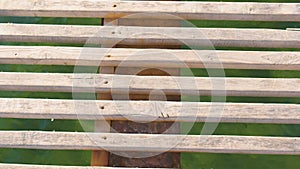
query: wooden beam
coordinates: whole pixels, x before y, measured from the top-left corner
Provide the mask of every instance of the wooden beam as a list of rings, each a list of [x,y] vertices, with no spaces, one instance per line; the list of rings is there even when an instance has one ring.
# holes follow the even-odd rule
[[[109,152],[101,150],[102,151],[94,151],[92,152],[91,161],[91,166],[108,166],[109,162]],[[102,118],[98,118],[101,120],[92,119],[95,120],[96,120],[95,123],[94,132],[110,133],[110,127],[111,123],[108,118],[107,120],[106,120]],[[100,67],[100,73],[114,74],[114,67]],[[101,93],[97,94],[97,99],[100,100],[110,100],[112,99],[110,94],[106,94]],[[101,109],[101,105],[100,107],[100,111]]]
[[[71,1],[65,0],[26,0],[28,1],[18,0],[11,1],[9,0],[1,0],[0,7],[0,16],[30,16],[63,17],[78,17],[113,18],[119,18],[127,15],[139,13],[151,13],[147,18],[154,18],[158,19],[164,16],[162,13],[172,15],[177,17],[164,17],[166,19],[175,19],[178,17],[189,20],[250,20],[261,21],[300,21],[300,12],[298,3],[270,3],[236,2],[179,2],[147,1],[143,2],[125,1],[119,1],[87,0],[75,0]]]
[[[135,167],[155,167],[180,168],[180,153],[174,153],[168,152],[160,153],[156,155],[152,154],[148,154],[137,152],[129,152],[136,155],[149,156],[145,158],[132,158],[123,156],[117,153],[110,155],[110,166]],[[148,119],[146,123],[140,123],[138,121],[127,119],[130,121],[112,121],[112,127],[116,132],[121,133],[142,133],[163,134],[161,133],[169,134],[171,133],[176,134],[180,133],[180,124],[173,122],[153,122]],[[117,19],[103,19],[107,24],[117,26],[128,26],[151,27],[181,27],[181,21],[175,20],[168,20],[168,22],[165,20],[154,18],[149,19],[139,18],[134,19],[130,18],[121,18]],[[179,76],[180,69],[168,69],[168,73],[152,67],[149,69],[145,69],[140,73],[141,69],[136,69],[136,65],[138,65],[138,62],[132,67],[126,67],[121,70],[119,66],[116,67],[117,71],[116,72],[117,74],[140,75],[150,75],[163,76],[168,75]],[[137,43],[129,47],[140,48],[180,48],[179,44],[174,46],[172,45],[145,45],[142,43]],[[130,100],[149,100],[149,95],[132,95],[132,94],[128,96]],[[180,96],[166,96],[168,100],[178,101],[180,100]],[[116,45],[115,47],[119,48],[126,47],[126,45]]]
[[[140,122],[151,121],[170,122],[168,121],[187,122],[204,122],[209,119],[210,122],[214,122],[259,123],[293,124],[300,124],[300,112],[299,114],[300,105],[296,104],[279,104],[243,103],[215,103],[203,102],[199,103],[195,102],[152,101],[116,101],[102,100],[97,101],[77,100],[39,99],[26,99],[0,98],[0,118],[50,119],[63,119],[104,120],[124,120],[133,119]],[[159,113],[149,107],[154,104],[163,105],[164,109]],[[132,109],[127,108],[130,105]],[[148,111],[144,111],[147,107]]]
[[[3,169],[29,169],[27,168],[34,169],[134,169],[132,168],[114,167],[98,167],[92,166],[94,167],[82,166],[65,166],[47,165],[40,165],[22,164],[8,164],[0,163],[0,168]],[[153,169],[158,169],[156,168],[151,168]],[[165,169],[163,168],[158,168],[161,169]],[[150,168],[146,168],[149,169],[151,169]]]
[[[9,91],[31,91],[54,92],[94,92],[120,94],[142,94],[149,94],[153,89],[161,90],[168,95],[210,95],[221,96],[225,95],[230,96],[243,96],[288,97],[300,97],[300,82],[299,78],[250,78],[198,77],[180,77],[158,76],[144,76],[122,75],[96,74],[75,74],[53,73],[24,73],[0,72],[0,90]]]
[[[236,153],[259,154],[281,154],[300,155],[300,138],[296,137],[273,137],[251,136],[243,136],[199,135],[181,135],[143,134],[99,133],[73,132],[50,132],[28,131],[0,131],[0,148],[19,148],[40,149],[75,150],[100,150],[104,148],[113,151],[125,151],[148,152],[158,152],[168,150],[171,152],[198,152],[221,153]]]
[[[274,48],[300,48],[300,31],[294,31],[270,29],[248,29],[226,28],[191,28],[159,27],[147,27],[125,26],[82,26],[60,25],[49,25],[15,24],[0,24],[0,41],[25,42],[46,42],[69,43],[85,43],[89,39],[88,43],[105,44],[135,45],[137,44],[144,45],[171,46],[184,44],[190,46],[210,46],[239,47],[254,47],[259,48],[263,47]]]
[[[159,68],[214,68],[237,69],[261,69],[284,70],[300,70],[300,52],[286,52],[252,51],[209,50],[198,50],[154,49],[136,49],[114,48],[110,49],[106,48],[90,48],[68,47],[45,47],[5,46],[0,46],[0,64],[22,64],[45,65],[77,65],[92,66],[125,67],[134,67],[138,64],[140,67]]]
[[[103,150],[99,150],[101,151],[92,151],[91,162],[91,166],[109,166],[109,160],[110,152]],[[106,119],[107,120],[103,119],[99,120],[93,119],[95,120],[94,123],[95,123],[94,127],[94,131],[97,132],[109,133],[111,129],[111,121]],[[101,65],[102,66],[99,68],[99,73],[104,74],[114,74],[115,70],[115,68],[111,66],[105,66]],[[112,98],[111,94],[98,93],[97,96],[97,100],[112,100]],[[110,45],[104,46],[106,45],[101,45],[101,48],[94,48],[96,49],[100,49],[106,47],[110,47]],[[105,25],[105,21],[103,19],[100,24]],[[86,55],[86,53],[83,49],[82,51],[83,55]],[[99,65],[97,65],[95,66],[101,66]],[[100,105],[100,109],[102,108]]]
[[[31,169],[134,169],[132,168],[114,167],[98,167],[92,166],[94,167],[80,166],[63,166],[45,165],[39,165],[21,164],[8,164],[0,163],[0,165],[1,169],[26,169],[30,168]],[[158,169],[156,168],[151,168],[154,169]],[[165,169],[163,168],[158,168],[161,169]],[[146,169],[151,169],[149,168],[148,168]]]

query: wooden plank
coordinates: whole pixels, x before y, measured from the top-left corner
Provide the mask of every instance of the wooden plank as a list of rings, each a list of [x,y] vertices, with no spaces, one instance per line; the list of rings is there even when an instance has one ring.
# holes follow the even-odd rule
[[[0,64],[23,64],[46,65],[73,65],[96,66],[127,67],[133,67],[138,66],[142,67],[159,68],[219,68],[221,67],[231,69],[262,69],[285,70],[300,70],[300,52],[291,52],[247,51],[209,50],[202,50],[150,49],[136,49],[114,48],[110,49],[106,48],[88,48],[66,47],[39,47],[11,46],[0,46]]]
[[[283,154],[300,155],[300,138],[296,137],[272,137],[250,136],[243,136],[191,135],[181,135],[143,134],[99,133],[73,132],[51,132],[29,131],[0,131],[1,140],[0,145],[1,148],[19,148],[42,149],[49,149],[94,150],[99,150],[104,148],[111,151],[159,152],[168,150],[171,152],[198,152],[221,153],[236,153],[259,154]]]
[[[29,169],[27,168],[34,169],[133,169],[133,168],[115,167],[98,167],[78,166],[65,166],[47,165],[39,165],[21,164],[8,164],[0,163],[0,168],[3,169]],[[151,168],[153,169],[158,169],[156,168]],[[149,169],[151,169],[150,168],[146,168]],[[162,169],[164,168],[159,168]]]
[[[46,42],[69,43],[85,43],[89,38],[89,43],[104,44],[117,44],[134,45],[138,44],[145,45],[174,45],[180,45],[184,44],[190,46],[222,46],[227,47],[231,46],[238,47],[250,47],[289,48],[300,48],[300,32],[298,31],[279,30],[271,29],[248,29],[226,28],[195,28],[153,27],[118,26],[81,26],[59,25],[15,24],[0,24],[0,41],[29,42]]]
[[[286,28],[286,30],[291,31],[300,31],[300,28]]]
[[[59,17],[74,17],[119,18],[131,14],[142,13],[146,12],[147,13],[151,12],[151,15],[147,18],[162,18],[162,12],[186,19],[207,20],[245,20],[268,21],[300,21],[300,16],[299,3],[259,3],[247,2],[243,3],[237,2],[160,2],[162,1],[154,2],[149,1],[143,2],[121,1],[85,0],[75,0],[71,1],[65,0],[29,0],[25,1],[21,0],[14,0],[13,2],[9,0],[1,0],[0,7],[0,15],[5,16],[36,16]]]
[[[221,96],[225,95],[230,96],[259,96],[282,97],[300,97],[300,90],[299,86],[300,82],[299,78],[250,78],[198,77],[180,77],[158,76],[143,76],[121,75],[97,74],[75,74],[53,73],[24,73],[0,72],[0,90],[9,91],[32,91],[55,92],[94,92],[120,94],[128,94],[129,91],[132,94],[148,94],[153,90],[161,90],[168,95],[208,95]]]
[[[182,102],[160,101],[112,101],[104,100],[98,101],[76,100],[42,99],[26,99],[0,98],[0,118],[52,119],[66,119],[103,120],[125,120],[132,119],[143,122],[148,121],[158,121],[165,122],[169,121],[186,122],[205,122],[209,116],[211,122],[227,122],[250,123],[257,123],[300,124],[300,112],[299,114],[300,105],[296,104],[280,104],[242,103],[230,103]],[[156,104],[157,105],[162,105],[165,107],[159,113],[150,107]],[[217,109],[219,113],[214,113]],[[130,105],[132,109],[127,108]],[[148,112],[143,110],[147,108]]]

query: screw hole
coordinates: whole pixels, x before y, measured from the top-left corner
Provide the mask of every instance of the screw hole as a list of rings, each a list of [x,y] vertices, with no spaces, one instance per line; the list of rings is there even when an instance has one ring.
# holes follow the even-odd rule
[[[114,8],[118,6],[116,5],[115,3],[113,6]]]
[[[108,84],[108,81],[105,81],[104,84]]]
[[[115,34],[115,32],[112,32],[112,34]]]
[[[108,137],[103,137],[104,140],[108,139],[106,138]]]
[[[16,56],[19,54],[15,53],[15,57]]]
[[[102,106],[99,108],[103,110],[104,108],[104,106]]]
[[[112,56],[110,55],[106,55],[106,57],[110,58]]]

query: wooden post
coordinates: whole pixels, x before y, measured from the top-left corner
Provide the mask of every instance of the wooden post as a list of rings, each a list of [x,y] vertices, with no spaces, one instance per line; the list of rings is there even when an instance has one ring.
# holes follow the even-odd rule
[[[121,156],[115,154],[111,154],[109,160],[109,166],[126,167],[153,167],[176,168],[180,168],[180,153],[174,153],[166,152],[161,154],[145,158],[129,158]],[[178,123],[166,122],[162,123],[160,122],[140,123],[129,121],[112,121],[112,127],[116,132],[121,133],[146,133],[159,134],[163,133],[172,126],[172,130],[168,131],[169,134],[174,133],[180,133],[180,124]],[[149,20],[149,22],[144,20],[124,19],[119,19],[113,23],[118,25],[143,26],[154,26],[158,27],[162,26],[169,27],[180,27],[180,21],[172,20]],[[156,75],[161,76],[176,75],[180,75],[180,69],[168,69],[168,73],[158,69],[147,69],[137,74],[140,75],[147,76]],[[149,100],[149,95],[130,95],[130,100]],[[122,74],[130,74],[134,73],[138,69],[132,68],[118,68],[123,70],[117,72],[122,72]],[[167,96],[167,100],[172,101],[180,101],[180,96]],[[180,46],[151,46],[151,48],[180,48]],[[141,48],[150,48],[149,46],[137,45],[134,47]],[[123,46],[118,45],[119,48]]]
[[[108,166],[109,158],[109,152],[105,151],[93,151],[92,154],[91,161],[91,165],[94,166]],[[110,121],[95,121],[94,130],[94,132],[110,132]],[[114,67],[100,67],[100,73],[111,74],[115,73],[114,72]],[[97,97],[97,99],[102,100],[111,100],[111,95],[109,94],[98,94]]]
[[[105,151],[93,151],[91,165],[94,166],[109,166],[132,167],[157,167],[176,168],[180,168],[180,153],[173,153],[167,152],[154,156],[146,158],[128,158],[109,153]],[[139,123],[127,121],[113,121],[107,123],[111,123],[111,127],[117,132],[122,133],[150,133],[157,134],[165,132],[171,125],[173,130],[168,131],[169,134],[174,133],[180,133],[180,123],[166,122],[162,123],[154,122],[143,124],[145,123]],[[144,26],[158,26],[173,27],[171,26],[180,27],[180,21],[172,20],[151,20],[145,22],[145,20],[123,19],[104,19],[103,24],[117,25]],[[180,69],[169,69],[169,74],[163,71],[156,69],[148,69],[139,73],[138,75],[144,75],[142,76],[153,75],[165,76],[172,75],[180,75]],[[109,132],[110,128],[106,126],[107,122],[99,121],[95,121],[95,132]],[[146,95],[130,95],[130,100],[148,100],[150,96]],[[114,67],[100,67],[100,73],[110,74],[111,73],[115,73]],[[107,94],[99,94],[98,99],[110,100],[112,99],[111,95]],[[180,96],[167,96],[167,100],[172,101],[180,101]],[[151,46],[151,48],[180,48],[180,46]],[[123,71],[125,75],[126,74],[131,74],[131,70],[135,70],[135,68],[127,68]],[[137,45],[134,47],[143,48],[149,48],[149,46],[143,46]],[[118,45],[114,47],[125,47]]]
[[[91,166],[108,166],[109,164],[109,152],[103,150],[101,151],[94,151],[92,152],[91,161]],[[109,121],[95,121],[94,128],[94,132],[110,132],[111,122]],[[100,67],[100,68],[99,72],[103,74],[114,74],[115,67],[111,67],[107,66],[109,67]],[[112,98],[111,94],[97,94],[97,99],[100,100],[112,100]],[[105,24],[110,22],[112,20],[107,20],[103,19],[101,24],[105,25]],[[109,46],[103,45],[100,47],[111,47]]]

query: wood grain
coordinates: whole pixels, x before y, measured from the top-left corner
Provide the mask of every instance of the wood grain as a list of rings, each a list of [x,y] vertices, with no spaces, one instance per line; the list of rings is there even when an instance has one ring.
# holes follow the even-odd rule
[[[94,151],[92,152],[91,161],[91,166],[108,166],[109,158],[109,152],[105,151]],[[103,118],[99,118],[100,120],[93,119],[91,120],[96,120],[94,126],[94,132],[96,132],[109,133],[110,131],[111,126],[111,122],[108,119],[106,120]],[[114,74],[114,67],[100,67],[100,73]],[[102,94],[97,94],[97,99],[102,100],[110,100],[112,99],[110,94],[106,94],[100,93]],[[86,107],[84,108],[88,109],[91,107]],[[96,107],[101,109],[102,106],[98,107]],[[95,111],[90,111],[91,113]]]
[[[133,168],[116,167],[94,167],[96,166],[91,167],[85,166],[63,166],[45,165],[39,165],[21,164],[8,164],[0,163],[0,168],[3,169],[29,169],[27,168],[34,169],[131,169]],[[156,168],[151,168],[153,169],[158,169]],[[161,169],[165,169],[163,168],[158,168]],[[146,168],[149,169],[151,169],[150,168]]]
[[[1,0],[0,7],[0,15],[5,16],[35,16],[58,17],[84,17],[107,18],[117,18],[132,14],[148,13],[148,18],[165,19],[175,19],[179,17],[184,19],[193,20],[244,20],[267,21],[300,21],[300,8],[298,3],[273,3],[233,2],[164,2],[160,1],[156,2],[152,1],[141,2],[125,1],[118,2],[114,1],[92,0],[75,0],[71,1],[65,0],[29,0],[25,1],[21,0],[16,0],[12,1],[8,0]],[[161,14],[162,13],[172,15],[168,17]],[[131,16],[128,16],[138,18],[142,15]]]
[[[300,124],[300,105],[296,104],[279,104],[245,103],[234,103],[186,102],[158,101],[115,101],[103,100],[99,101],[85,100],[34,99],[26,99],[0,98],[0,118],[14,118],[37,119],[73,119],[96,120],[132,120],[142,122],[156,121],[165,122],[171,121],[184,122],[203,122],[207,121],[214,122],[257,123],[297,124]],[[159,104],[162,108],[159,113],[152,107]]]
[[[84,92],[95,93],[93,92],[120,94],[148,94],[153,90],[160,90],[169,95],[194,95],[233,96],[245,96],[292,97],[300,97],[300,78],[250,78],[198,77],[154,76],[113,75],[105,74],[75,74],[53,73],[26,73],[0,72],[0,90],[7,91],[31,91],[54,92]]]
[[[139,44],[142,45],[155,45],[160,46],[173,45],[204,46],[245,47],[254,47],[259,48],[263,47],[274,48],[300,48],[300,31],[294,31],[270,29],[248,29],[226,28],[186,28],[164,27],[146,27],[124,26],[81,26],[59,25],[15,24],[0,24],[0,41],[27,42],[45,42],[68,43],[108,44],[133,45]]]
[[[153,167],[176,168],[180,168],[180,153],[174,153],[168,152],[157,154],[147,154],[139,152],[126,152],[129,156],[133,155],[135,156],[139,155],[147,158],[130,158],[123,154],[116,152],[118,153],[111,153],[109,162],[110,166],[135,167]],[[165,132],[165,134],[176,134],[180,133],[180,124],[171,122],[154,122],[148,120],[146,123],[139,123],[138,121],[127,119],[130,121],[112,121],[112,127],[116,132],[121,133],[143,133],[160,134]],[[132,26],[155,27],[181,27],[181,22],[177,20],[167,20],[169,21],[158,19],[145,19],[141,18],[135,19],[128,19],[120,18],[110,23],[111,19],[104,18],[104,23],[116,26]],[[139,63],[137,63],[131,67],[123,67],[123,70],[120,70],[119,67],[115,67],[116,71],[116,74],[140,75],[144,75],[148,76],[151,75],[162,76],[169,75],[178,76],[180,73],[179,69],[168,69],[168,73],[164,72],[159,69],[149,68],[151,69],[145,69],[140,73],[141,69],[136,69],[136,65]],[[137,43],[130,47],[137,48],[177,48],[182,47],[178,45],[176,46],[148,45],[144,45],[141,43]],[[128,96],[130,100],[149,100],[149,94],[143,95],[132,95],[132,94]],[[181,96],[166,96],[168,100],[174,100],[179,101]],[[113,47],[119,48],[126,47],[126,45],[116,45]],[[131,72],[135,69],[138,71]],[[138,57],[142,56],[138,53]],[[137,0],[142,1],[144,0]]]
[[[221,153],[236,153],[259,154],[283,154],[300,155],[300,138],[296,137],[272,137],[250,136],[236,136],[196,135],[183,135],[143,134],[100,133],[64,132],[51,132],[29,131],[0,131],[1,140],[0,145],[1,148],[19,148],[42,149],[53,149],[92,150],[100,150],[104,148],[111,151],[126,151],[149,152],[159,152],[168,150],[171,152],[198,152]]]
[[[241,51],[219,50],[199,50],[157,49],[152,49],[108,48],[90,48],[68,47],[46,47],[4,46],[0,46],[0,64],[21,64],[44,65],[77,65],[92,66],[125,67],[137,67],[135,66],[154,68],[217,68],[240,69],[261,69],[284,70],[300,70],[300,52],[286,52],[252,51]]]

